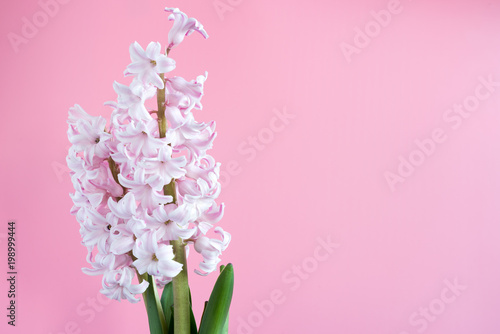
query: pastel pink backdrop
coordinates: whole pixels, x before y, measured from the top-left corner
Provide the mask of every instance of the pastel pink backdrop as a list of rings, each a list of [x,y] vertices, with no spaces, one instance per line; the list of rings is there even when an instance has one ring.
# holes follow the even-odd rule
[[[18,308],[16,329],[6,325],[7,289],[5,277],[0,285],[1,333],[147,333],[147,321],[144,305],[97,300],[91,305],[100,288],[100,277],[87,277],[79,269],[87,264],[76,221],[70,214],[72,186],[64,167],[68,144],[66,133],[67,109],[76,102],[93,115],[110,115],[103,102],[115,99],[112,81],[127,82],[121,75],[129,61],[128,46],[135,40],[145,46],[149,41],[166,42],[169,25],[164,6],[177,7],[203,22],[210,36],[207,41],[194,34],[171,54],[178,64],[175,73],[190,79],[208,70],[204,110],[196,114],[200,120],[217,120],[218,135],[212,154],[223,163],[224,183],[221,199],[228,208],[221,224],[234,238],[222,259],[235,265],[236,282],[229,333],[276,333],[411,334],[415,333],[496,334],[500,332],[500,90],[494,92],[456,129],[442,119],[448,109],[474,94],[480,76],[500,81],[500,1],[400,1],[399,10],[378,33],[375,26],[369,44],[347,59],[341,50],[342,43],[355,44],[356,27],[362,29],[374,19],[370,12],[389,8],[391,1],[266,1],[262,0],[130,1],[70,0],[16,52],[6,36],[12,32],[21,35],[22,17],[30,20],[42,9],[36,0],[2,3],[0,26],[1,44],[0,210],[1,268],[6,273],[5,236],[8,219],[17,221]],[[414,141],[430,138],[434,128],[441,128],[447,138],[392,191],[383,173],[397,173],[400,155],[407,159],[418,148]],[[197,319],[217,275],[201,278],[191,272],[199,258],[193,251],[189,268]],[[259,133],[264,145],[255,154],[242,152]],[[331,253],[316,250],[328,235],[338,245]],[[294,114],[288,124],[274,123],[275,112]],[[446,281],[463,286],[459,291],[446,290]],[[224,12],[219,14],[213,4],[225,3]],[[430,308],[430,317],[420,316],[421,308]]]

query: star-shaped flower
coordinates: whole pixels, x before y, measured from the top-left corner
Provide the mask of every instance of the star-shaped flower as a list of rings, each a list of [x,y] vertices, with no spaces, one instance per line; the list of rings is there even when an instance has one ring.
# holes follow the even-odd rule
[[[172,71],[175,67],[175,61],[172,59],[161,53],[161,46],[159,42],[151,42],[145,50],[136,42],[134,42],[129,49],[132,62],[127,68],[124,73],[125,76],[133,75],[146,84],[152,84],[158,88],[163,89],[164,87],[164,82],[159,75],[161,73],[166,73]]]

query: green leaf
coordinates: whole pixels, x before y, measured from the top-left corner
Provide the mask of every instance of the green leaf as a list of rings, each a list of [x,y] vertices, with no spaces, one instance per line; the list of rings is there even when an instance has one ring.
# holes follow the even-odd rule
[[[196,321],[192,308],[192,305],[191,292],[189,288],[189,292],[190,310],[190,334],[198,334],[198,331]]]
[[[228,328],[229,320],[229,316],[227,316],[226,319],[222,332],[224,334],[228,334]],[[220,267],[220,272],[222,272],[226,266],[222,265]],[[207,301],[205,304],[205,308],[206,306]]]
[[[168,329],[168,334],[174,334],[174,309],[173,304],[170,309],[171,316]]]
[[[158,293],[156,288],[156,284],[153,276],[146,274],[143,277],[149,282],[149,286],[143,294],[145,304],[147,312],[149,324],[150,332],[152,334],[163,334],[164,322],[163,313],[161,305],[157,303],[158,299]]]
[[[232,297],[234,284],[234,270],[232,264],[229,264],[223,268],[216,282],[210,297],[205,311],[201,321],[199,334],[222,334],[228,331],[224,332],[228,318],[229,309]]]
[[[166,324],[165,328],[169,329],[170,328],[170,324],[171,320],[173,323],[172,309],[174,301],[173,297],[173,293],[172,282],[168,282],[170,283],[166,284],[163,290],[161,298],[161,303],[164,314],[165,320],[166,320]],[[170,334],[170,330],[168,333]],[[173,334],[173,330],[172,333]]]
[[[191,306],[190,311],[190,330],[191,334],[198,334],[197,326],[195,317]]]
[[[202,317],[201,318],[203,319],[207,305],[208,305],[208,301],[205,301],[204,304],[203,312],[202,313]]]
[[[222,333],[224,334],[228,334],[229,317],[230,316],[227,316],[223,327]]]

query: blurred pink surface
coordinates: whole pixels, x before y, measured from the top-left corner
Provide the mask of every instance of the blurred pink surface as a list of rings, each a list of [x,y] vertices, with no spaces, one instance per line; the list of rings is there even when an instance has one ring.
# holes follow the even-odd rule
[[[144,46],[150,41],[166,42],[169,25],[163,7],[177,7],[201,21],[211,37],[206,41],[194,34],[170,54],[177,62],[176,74],[192,79],[208,70],[203,109],[197,116],[203,121],[216,120],[218,133],[212,153],[223,165],[221,201],[226,203],[226,213],[221,224],[234,238],[222,259],[235,265],[236,284],[230,316],[230,333],[446,334],[500,333],[500,135],[500,85],[480,86],[487,79],[500,83],[500,1],[310,1],[217,0],[199,1],[69,1],[51,9],[53,16],[39,14],[42,8],[36,0],[3,3],[1,30],[2,118],[0,125],[0,208],[1,268],[6,273],[5,237],[8,219],[17,221],[18,296],[16,329],[6,325],[7,287],[5,277],[0,285],[1,333],[147,333],[147,319],[143,303],[110,302],[97,296],[101,278],[85,276],[79,269],[87,264],[76,221],[70,214],[72,186],[64,165],[69,144],[66,135],[67,109],[76,102],[91,114],[109,116],[110,110],[102,102],[115,99],[112,81],[127,82],[121,74],[129,62],[128,47],[135,40]],[[200,277],[191,272],[200,258],[192,251],[190,277],[197,318],[217,276]],[[25,20],[33,22],[33,15],[41,27],[13,49],[8,33],[21,35]],[[404,174],[391,186],[385,177],[402,169]],[[455,113],[454,105],[467,104],[472,112]],[[441,142],[428,143],[436,129],[441,130]],[[399,166],[410,159],[418,166]],[[415,142],[427,143],[427,154]]]

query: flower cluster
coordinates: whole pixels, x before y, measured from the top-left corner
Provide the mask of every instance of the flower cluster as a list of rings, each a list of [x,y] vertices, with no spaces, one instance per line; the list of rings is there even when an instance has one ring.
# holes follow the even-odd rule
[[[209,238],[209,232],[222,217],[224,206],[215,203],[220,191],[219,175],[220,165],[206,152],[211,148],[216,135],[215,122],[203,123],[195,121],[192,111],[202,109],[201,101],[206,73],[191,81],[178,77],[165,75],[174,69],[177,63],[167,55],[169,51],[183,41],[184,37],[196,31],[206,38],[207,34],[198,21],[173,8],[166,8],[174,22],[168,36],[167,52],[162,53],[160,42],[152,42],[144,49],[136,42],[130,46],[131,62],[123,73],[134,78],[129,86],[114,82],[117,100],[105,104],[113,108],[108,129],[106,119],[88,115],[78,104],[69,109],[68,138],[72,145],[67,158],[75,191],[71,196],[74,204],[71,213],[75,215],[81,227],[82,242],[88,249],[87,260],[91,266],[82,270],[89,275],[103,275],[102,293],[110,298],[120,300],[125,298],[132,302],[140,301],[136,295],[144,292],[149,284],[146,280],[139,284],[132,283],[136,273],[153,275],[159,287],[166,284],[182,270],[182,264],[175,261],[171,241],[182,240],[187,252],[191,243],[203,259],[195,273],[205,275],[215,270],[221,253],[229,244],[230,234],[215,226],[216,238]],[[149,110],[147,101],[157,102],[157,110]]]

